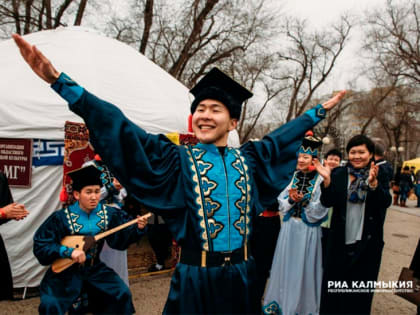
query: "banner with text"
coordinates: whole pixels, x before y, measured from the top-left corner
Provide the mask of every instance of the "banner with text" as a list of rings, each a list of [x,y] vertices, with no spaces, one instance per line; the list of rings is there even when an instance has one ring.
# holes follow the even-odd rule
[[[8,179],[9,186],[16,187],[30,187],[31,185],[32,154],[32,139],[8,139],[0,138],[0,170],[5,174]]]

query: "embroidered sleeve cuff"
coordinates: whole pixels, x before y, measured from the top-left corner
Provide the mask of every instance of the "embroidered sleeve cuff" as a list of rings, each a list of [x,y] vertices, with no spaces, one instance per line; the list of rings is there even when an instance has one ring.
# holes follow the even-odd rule
[[[66,246],[62,245],[60,248],[59,252],[60,256],[60,257],[65,258],[71,258],[72,253],[74,249],[72,248],[70,248]]]
[[[52,89],[54,90],[71,105],[77,102],[80,98],[83,93],[84,89],[80,86],[68,76],[64,73],[62,72],[56,82],[51,85]]]
[[[320,104],[317,105],[317,106],[305,112],[307,114],[311,117],[314,123],[315,124],[319,122],[326,117],[326,111],[324,107]]]

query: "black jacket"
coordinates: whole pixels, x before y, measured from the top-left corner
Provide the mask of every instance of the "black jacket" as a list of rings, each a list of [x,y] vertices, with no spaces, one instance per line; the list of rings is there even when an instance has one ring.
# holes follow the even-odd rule
[[[321,203],[327,207],[333,207],[333,211],[331,224],[329,241],[327,247],[327,251],[331,250],[339,255],[334,258],[327,254],[326,269],[328,265],[329,260],[336,261],[346,258],[340,255],[344,254],[345,242],[345,233],[347,205],[348,181],[349,177],[347,167],[340,167],[333,170],[331,177],[331,185],[327,188],[321,187],[322,191],[321,198]],[[389,192],[389,187],[383,187],[384,180],[379,180],[379,176],[377,189],[368,191],[366,199],[364,222],[361,244],[358,248],[362,251],[367,250],[372,246],[383,245],[383,225],[385,220],[386,210],[391,205],[391,196]]]
[[[378,185],[375,190],[369,190],[366,197],[362,239],[354,244],[345,245],[345,234],[347,205],[348,183],[349,177],[347,167],[338,167],[332,172],[330,185],[327,189],[322,187],[321,202],[325,207],[333,207],[331,225],[327,240],[325,258],[321,302],[321,314],[340,314],[344,313],[355,314],[370,314],[373,293],[329,293],[328,288],[328,283],[335,281],[345,282],[352,286],[353,281],[376,281],[378,276],[384,243],[383,238],[383,228],[386,212],[391,203],[391,197],[388,186],[384,188],[385,179],[380,179],[378,174]]]

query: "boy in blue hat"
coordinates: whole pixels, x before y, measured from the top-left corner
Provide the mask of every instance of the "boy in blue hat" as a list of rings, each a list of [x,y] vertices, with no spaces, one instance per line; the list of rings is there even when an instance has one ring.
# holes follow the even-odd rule
[[[72,180],[73,194],[77,202],[50,215],[38,229],[34,236],[34,254],[42,265],[50,265],[56,260],[62,258],[71,258],[75,264],[60,273],[54,273],[52,267],[48,269],[40,284],[40,290],[41,302],[39,308],[40,314],[65,314],[80,295],[83,286],[86,285],[98,292],[102,296],[106,298],[106,302],[101,305],[106,313],[130,314],[134,313],[130,290],[121,278],[110,268],[100,261],[99,256],[103,245],[103,241],[94,242],[88,249],[73,248],[65,246],[60,243],[63,238],[70,235],[88,235],[92,236],[120,225],[129,221],[128,215],[122,211],[100,203],[100,198],[102,182],[100,178],[101,172],[95,167],[91,165],[68,173]],[[132,243],[140,239],[147,222],[147,217],[138,217],[136,226],[132,225],[107,237],[108,244],[115,249],[125,249]]]

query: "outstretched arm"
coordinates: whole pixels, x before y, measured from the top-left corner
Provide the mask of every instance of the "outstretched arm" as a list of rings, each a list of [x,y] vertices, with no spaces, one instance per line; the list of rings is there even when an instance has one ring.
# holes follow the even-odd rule
[[[341,91],[327,101],[322,104],[322,106],[326,111],[330,110],[338,104],[342,99],[345,95],[347,91],[345,90],[343,90]]]
[[[347,91],[341,91],[329,100],[309,110],[302,115],[291,121],[283,125],[266,136],[260,141],[250,141],[241,146],[241,150],[244,154],[253,172],[255,181],[258,187],[259,193],[259,199],[263,207],[268,206],[273,198],[276,198],[289,182],[296,166],[297,152],[306,131],[312,128],[325,117],[327,111],[332,109],[345,95]]]
[[[20,35],[12,35],[24,59],[36,74],[45,81],[51,84],[53,89],[69,103],[70,110],[82,117],[89,131],[90,142],[114,175],[120,180],[124,187],[134,195],[136,199],[149,208],[165,210],[185,208],[180,171],[181,167],[178,147],[162,135],[151,135],[132,122],[115,106],[93,95],[84,89],[66,75],[57,71],[51,63],[37,48],[26,41]]]
[[[39,77],[45,81],[50,84],[54,83],[58,78],[60,74],[54,67],[48,59],[37,49],[35,45],[32,45],[17,34],[13,34],[12,36],[15,42],[19,49],[22,56],[27,63],[31,68]]]

